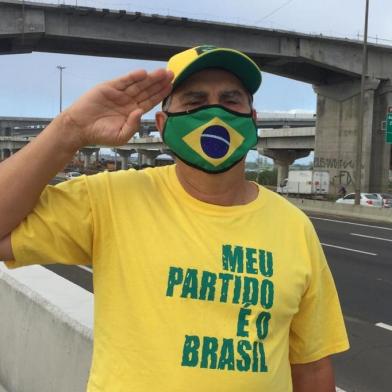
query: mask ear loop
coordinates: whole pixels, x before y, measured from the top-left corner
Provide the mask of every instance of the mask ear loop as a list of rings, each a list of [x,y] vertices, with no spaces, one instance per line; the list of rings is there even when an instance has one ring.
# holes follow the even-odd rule
[[[164,112],[167,116],[168,115],[171,113],[169,111],[163,111],[163,114]],[[188,114],[189,114],[190,110],[189,108],[187,109],[186,109],[185,113]]]

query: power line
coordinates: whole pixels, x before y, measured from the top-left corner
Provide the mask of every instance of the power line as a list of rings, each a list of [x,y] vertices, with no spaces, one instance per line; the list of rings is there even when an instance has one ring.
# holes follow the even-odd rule
[[[288,0],[283,4],[269,13],[259,20],[256,21],[256,23],[260,23],[261,22],[273,15],[294,1],[295,0]]]
[[[377,41],[388,42],[392,43],[392,39],[383,38],[378,36],[370,36],[369,34],[368,38],[373,40],[377,43],[379,42]],[[362,34],[358,33],[357,35],[357,39],[360,40],[360,38],[362,38],[365,36]]]

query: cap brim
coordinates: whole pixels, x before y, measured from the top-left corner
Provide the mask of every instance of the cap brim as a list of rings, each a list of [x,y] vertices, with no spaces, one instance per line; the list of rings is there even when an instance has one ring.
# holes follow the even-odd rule
[[[232,73],[238,77],[242,82],[245,88],[253,95],[258,89],[262,81],[261,73],[256,63],[248,57],[240,52],[230,49],[224,49],[218,48],[206,52],[200,55],[192,62],[177,76],[173,82],[173,88],[175,88],[186,79],[196,72],[200,71],[207,68],[220,68]]]

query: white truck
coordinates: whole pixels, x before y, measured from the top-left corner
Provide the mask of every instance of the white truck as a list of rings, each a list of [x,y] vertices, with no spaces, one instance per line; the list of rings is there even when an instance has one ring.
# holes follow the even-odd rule
[[[326,196],[329,192],[329,186],[330,180],[329,171],[297,170],[291,170],[289,173],[288,178],[282,180],[277,189],[277,193],[288,195],[301,195],[309,197],[318,196]]]

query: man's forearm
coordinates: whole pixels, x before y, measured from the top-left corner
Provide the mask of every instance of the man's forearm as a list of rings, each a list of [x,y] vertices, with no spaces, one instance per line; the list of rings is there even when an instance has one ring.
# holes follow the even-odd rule
[[[293,386],[293,392],[335,392],[335,382],[331,358],[327,357],[317,361],[305,364],[291,365]]]
[[[0,164],[0,213],[0,238],[6,237],[33,209],[42,191],[46,185],[71,159],[80,146],[72,133],[71,123],[67,121],[67,115],[63,113],[52,121],[38,137],[18,152]]]

